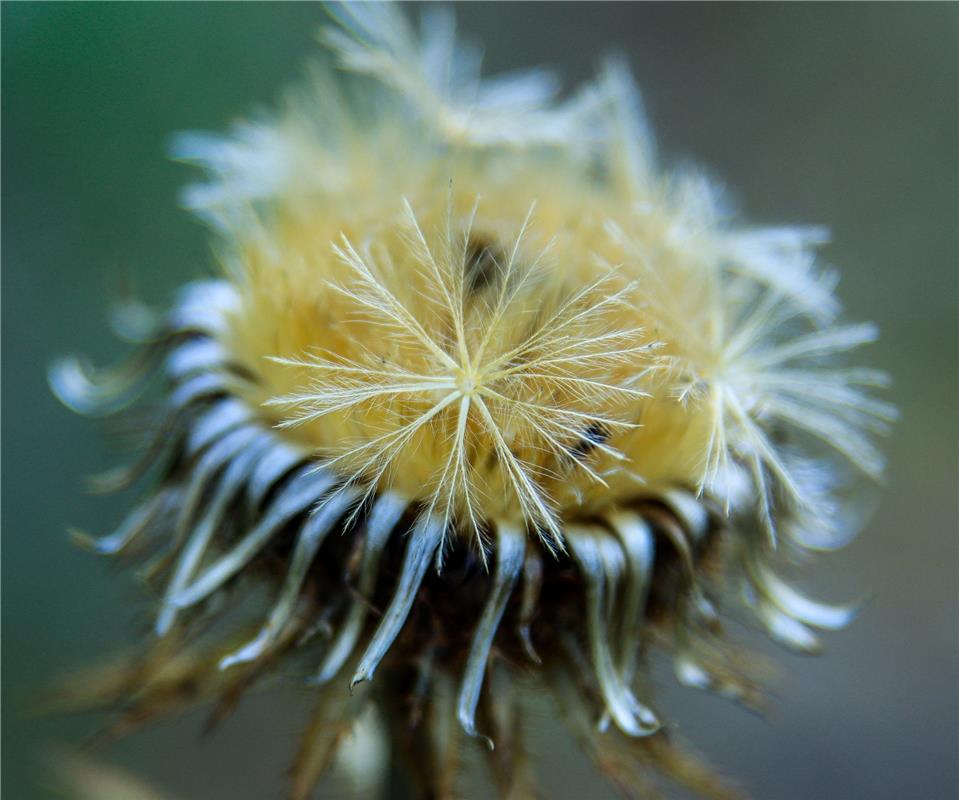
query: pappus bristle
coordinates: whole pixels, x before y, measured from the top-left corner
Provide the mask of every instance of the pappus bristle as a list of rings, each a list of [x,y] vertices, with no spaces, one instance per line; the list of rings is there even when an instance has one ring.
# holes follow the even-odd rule
[[[609,318],[628,309],[632,287],[611,274],[599,276],[591,285],[573,290],[560,272],[545,266],[546,251],[527,259],[521,250],[529,214],[500,262],[491,254],[482,290],[470,285],[471,221],[459,235],[447,229],[436,248],[431,246],[408,203],[401,246],[416,261],[412,267],[398,262],[374,241],[362,256],[346,237],[332,247],[349,272],[350,282],[332,287],[356,308],[353,318],[368,341],[355,334],[344,349],[321,352],[306,360],[280,359],[281,364],[307,370],[311,377],[307,390],[267,401],[285,411],[282,427],[303,427],[330,415],[340,416],[315,433],[316,449],[349,478],[346,485],[365,484],[365,493],[402,486],[423,502],[423,513],[441,517],[445,528],[480,533],[491,519],[503,518],[550,537],[552,546],[562,547],[562,527],[549,486],[557,480],[605,481],[588,464],[592,449],[623,459],[595,430],[614,431],[632,427],[622,409],[647,394],[637,388],[655,347],[639,329],[611,329]],[[374,262],[376,251],[385,265]]]

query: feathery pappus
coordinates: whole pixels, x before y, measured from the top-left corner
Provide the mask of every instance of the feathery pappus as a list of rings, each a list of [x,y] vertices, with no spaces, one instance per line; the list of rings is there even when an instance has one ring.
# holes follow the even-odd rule
[[[202,167],[206,178],[184,191],[184,204],[212,226],[221,267],[220,278],[186,285],[166,314],[126,300],[113,316],[114,328],[138,348],[131,362],[103,372],[66,358],[51,369],[51,386],[67,406],[86,415],[115,414],[137,402],[158,373],[164,386],[153,442],[139,463],[96,477],[97,489],[117,489],[152,474],[153,489],[111,535],[83,541],[98,553],[139,558],[158,599],[150,642],[139,656],[74,684],[70,703],[117,709],[107,739],[183,706],[211,700],[218,720],[255,681],[293,663],[316,685],[316,708],[293,765],[290,796],[307,798],[361,714],[376,708],[412,784],[425,798],[454,796],[461,733],[481,741],[495,784],[504,797],[536,797],[535,770],[523,744],[524,692],[550,691],[588,756],[624,796],[647,796],[662,780],[725,798],[735,792],[678,745],[650,690],[645,664],[655,650],[672,658],[678,681],[755,706],[761,699],[755,662],[724,635],[723,607],[742,603],[775,640],[804,653],[818,649],[817,631],[843,628],[856,610],[810,600],[780,577],[779,565],[845,544],[857,529],[846,486],[854,471],[878,479],[884,465],[872,438],[886,430],[896,411],[870,393],[887,382],[883,372],[848,365],[845,355],[877,338],[874,326],[840,323],[834,276],[816,257],[826,234],[819,228],[752,228],[739,223],[703,176],[661,168],[631,77],[621,62],[609,61],[590,84],[565,99],[546,70],[481,79],[479,50],[457,40],[448,11],[430,7],[418,29],[389,4],[350,4],[331,8],[334,21],[320,33],[328,55],[273,113],[239,125],[226,135],[183,134],[174,141],[175,157]],[[256,589],[273,597],[260,619],[238,619],[234,600]]]

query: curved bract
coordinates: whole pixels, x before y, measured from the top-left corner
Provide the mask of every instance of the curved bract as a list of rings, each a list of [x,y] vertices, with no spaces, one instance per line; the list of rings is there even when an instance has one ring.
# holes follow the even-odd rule
[[[504,793],[534,793],[519,737],[517,680],[549,686],[589,755],[625,794],[641,793],[652,769],[716,797],[728,791],[670,743],[641,669],[651,647],[671,654],[679,681],[755,705],[760,697],[749,659],[725,643],[720,608],[736,592],[775,639],[803,653],[819,647],[814,629],[837,630],[854,612],[808,600],[779,577],[771,561],[840,544],[850,537],[835,489],[842,461],[875,478],[883,466],[871,439],[895,414],[865,391],[885,383],[882,373],[836,364],[838,356],[876,338],[873,326],[838,324],[833,278],[815,265],[821,230],[737,227],[702,177],[660,172],[631,79],[612,61],[593,84],[562,102],[546,72],[480,81],[475,51],[454,43],[451,18],[431,12],[419,33],[390,5],[340,7],[322,37],[350,78],[320,66],[274,117],[243,124],[225,138],[191,133],[177,139],[176,154],[207,169],[207,182],[187,189],[185,203],[214,225],[224,277],[187,286],[166,315],[129,303],[114,316],[120,334],[141,343],[130,366],[99,374],[75,359],[54,365],[50,385],[66,404],[84,415],[123,411],[158,369],[165,377],[157,440],[142,463],[98,477],[100,489],[119,488],[156,464],[157,488],[111,536],[87,541],[98,553],[154,552],[143,573],[159,590],[154,643],[143,657],[76,693],[78,700],[125,705],[116,733],[200,696],[218,698],[218,714],[275,664],[301,655],[318,693],[317,712],[294,768],[294,796],[304,797],[367,702],[374,699],[398,731],[394,745],[411,753],[411,770],[438,795],[449,791],[456,749],[441,731],[452,723],[491,744],[489,763]],[[262,619],[237,631],[232,598],[265,584],[274,599]],[[220,619],[224,634],[210,642],[210,621]]]

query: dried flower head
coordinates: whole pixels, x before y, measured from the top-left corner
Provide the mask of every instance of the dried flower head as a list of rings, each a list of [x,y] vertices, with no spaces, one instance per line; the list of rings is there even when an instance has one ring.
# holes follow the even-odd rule
[[[177,156],[206,168],[208,181],[186,191],[185,203],[214,226],[223,267],[222,278],[188,286],[165,316],[128,301],[114,319],[120,333],[141,343],[141,358],[117,372],[95,374],[74,359],[55,365],[50,382],[66,404],[83,413],[114,413],[134,400],[157,362],[167,382],[154,442],[142,464],[100,477],[101,489],[125,485],[156,463],[157,487],[112,535],[89,542],[100,553],[156,551],[143,574],[160,589],[154,640],[143,656],[76,689],[77,701],[119,705],[118,733],[187,702],[213,697],[220,716],[254,680],[298,656],[310,666],[318,706],[293,769],[293,796],[305,798],[369,699],[380,708],[416,782],[437,797],[451,792],[457,749],[449,722],[497,747],[488,760],[504,796],[534,793],[520,738],[520,680],[549,686],[589,755],[626,795],[640,795],[660,774],[717,797],[728,790],[673,744],[643,682],[642,664],[653,647],[673,655],[678,680],[752,704],[759,702],[751,662],[725,641],[718,608],[736,592],[776,639],[803,652],[818,647],[813,629],[839,629],[854,611],[809,601],[776,575],[772,559],[841,545],[853,530],[838,490],[843,461],[875,477],[883,464],[869,437],[893,420],[894,410],[866,393],[886,380],[876,371],[837,365],[837,357],[876,338],[872,325],[838,325],[833,275],[816,265],[821,230],[736,227],[703,177],[660,173],[632,81],[614,61],[584,91],[560,102],[552,76],[538,71],[482,81],[476,51],[454,41],[450,15],[432,8],[418,33],[389,5],[335,8],[337,23],[321,36],[349,78],[320,67],[274,116],[239,126],[227,138],[189,133],[176,139]],[[265,619],[246,629],[228,601],[260,583],[275,596]]]

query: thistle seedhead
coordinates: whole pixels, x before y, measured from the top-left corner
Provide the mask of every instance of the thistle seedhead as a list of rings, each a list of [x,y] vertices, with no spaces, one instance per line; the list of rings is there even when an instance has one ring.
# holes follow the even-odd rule
[[[218,721],[253,681],[302,655],[317,692],[317,709],[295,762],[292,795],[306,798],[358,717],[374,700],[415,782],[437,797],[452,794],[458,750],[451,725],[496,747],[488,761],[504,796],[535,794],[521,739],[523,694],[528,686],[550,688],[588,754],[624,795],[641,795],[660,774],[712,796],[728,796],[725,787],[676,746],[643,678],[648,650],[671,653],[679,681],[757,706],[756,662],[725,641],[720,609],[736,592],[776,639],[805,653],[819,647],[813,630],[842,628],[855,609],[815,603],[784,583],[772,564],[806,550],[836,547],[851,535],[838,493],[835,454],[874,478],[883,466],[869,435],[884,430],[895,411],[866,392],[885,383],[882,373],[836,364],[839,356],[876,338],[873,326],[839,325],[833,275],[816,266],[819,229],[741,229],[730,223],[704,179],[660,173],[628,72],[616,61],[571,101],[557,102],[545,72],[481,82],[473,50],[455,45],[449,16],[431,14],[420,35],[390,5],[350,5],[336,10],[339,26],[321,35],[341,65],[361,76],[336,78],[324,67],[272,118],[240,126],[225,138],[190,133],[177,139],[176,154],[207,169],[208,181],[187,190],[184,201],[215,227],[224,276],[186,287],[166,315],[128,302],[114,318],[120,334],[138,341],[144,356],[125,369],[99,375],[68,359],[51,370],[53,390],[80,413],[114,413],[134,401],[152,366],[161,362],[167,385],[156,442],[141,465],[99,478],[100,486],[116,489],[159,461],[157,488],[112,535],[88,542],[101,554],[155,550],[143,573],[159,589],[153,639],[143,656],[75,687],[75,703],[120,706],[115,734],[188,702],[212,697]],[[276,595],[265,619],[235,631],[226,599],[259,583]]]

